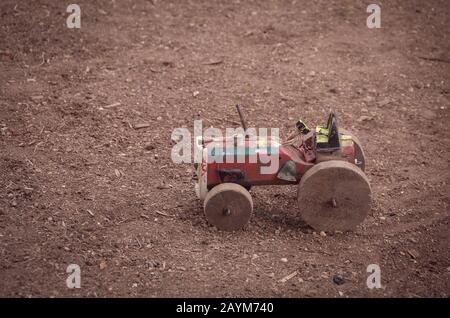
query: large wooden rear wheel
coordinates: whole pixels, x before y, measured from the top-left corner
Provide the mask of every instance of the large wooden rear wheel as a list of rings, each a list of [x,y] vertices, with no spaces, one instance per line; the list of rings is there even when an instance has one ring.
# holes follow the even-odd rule
[[[205,215],[209,223],[221,230],[228,231],[238,230],[244,227],[250,219],[253,208],[253,202],[250,193],[241,185],[233,183],[223,183],[216,186],[207,193],[204,203],[204,209]]]
[[[300,216],[310,226],[319,231],[346,231],[355,229],[365,218],[370,210],[371,190],[369,182],[363,171],[356,166],[346,161],[331,160],[319,163],[308,170],[303,176],[299,184],[298,191],[298,200]]]

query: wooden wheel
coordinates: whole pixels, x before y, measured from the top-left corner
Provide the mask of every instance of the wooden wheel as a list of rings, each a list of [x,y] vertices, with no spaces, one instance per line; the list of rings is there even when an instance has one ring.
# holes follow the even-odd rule
[[[353,229],[364,220],[370,209],[370,204],[371,190],[369,182],[363,171],[356,166],[348,162],[344,161],[331,160],[319,163],[310,168],[303,176],[299,184],[298,191],[298,200],[300,215],[305,222],[318,231],[345,231]]]
[[[361,168],[362,171],[365,171],[365,154],[360,141],[357,137],[350,132],[343,128],[339,128],[339,133],[342,134],[351,136],[352,139],[354,143],[355,153],[355,159],[358,161],[357,166]]]
[[[223,183],[216,186],[207,193],[204,203],[204,209],[205,215],[209,223],[221,230],[232,231],[243,228],[249,222],[253,208],[253,202],[250,193],[245,188],[238,184],[232,183]]]

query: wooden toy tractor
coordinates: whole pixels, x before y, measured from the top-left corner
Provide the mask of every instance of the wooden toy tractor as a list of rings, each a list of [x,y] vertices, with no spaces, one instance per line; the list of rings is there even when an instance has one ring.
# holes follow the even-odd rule
[[[288,137],[287,141],[282,143],[275,137],[239,135],[217,138],[199,138],[196,143],[202,155],[202,161],[196,165],[196,191],[199,198],[204,201],[204,212],[208,222],[221,230],[232,231],[243,228],[250,220],[253,209],[253,201],[249,191],[251,187],[262,185],[283,185],[298,184],[298,211],[301,218],[314,229],[320,231],[347,231],[353,229],[364,220],[370,210],[371,188],[365,173],[365,161],[364,152],[358,139],[343,129],[338,129],[335,115],[330,113],[326,127],[319,126],[311,130],[301,121],[296,122],[296,131]],[[273,170],[267,169],[269,163],[261,155],[278,161]],[[248,130],[238,105],[237,108],[244,131]],[[239,152],[245,160],[236,160]]]

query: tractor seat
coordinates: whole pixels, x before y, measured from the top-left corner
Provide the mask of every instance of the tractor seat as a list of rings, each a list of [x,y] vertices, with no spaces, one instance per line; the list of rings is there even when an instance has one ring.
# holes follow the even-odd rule
[[[323,127],[319,126],[316,127],[316,150],[319,152],[331,152],[340,149],[340,143],[336,116],[332,111],[328,117],[327,127]]]

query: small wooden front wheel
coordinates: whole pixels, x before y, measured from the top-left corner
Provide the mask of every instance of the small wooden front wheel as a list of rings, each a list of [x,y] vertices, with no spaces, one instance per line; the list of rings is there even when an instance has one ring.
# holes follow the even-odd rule
[[[249,222],[253,208],[253,202],[250,193],[241,185],[233,183],[223,183],[216,186],[207,193],[204,203],[204,213],[209,223],[221,230],[228,231],[233,231],[241,229]]]

